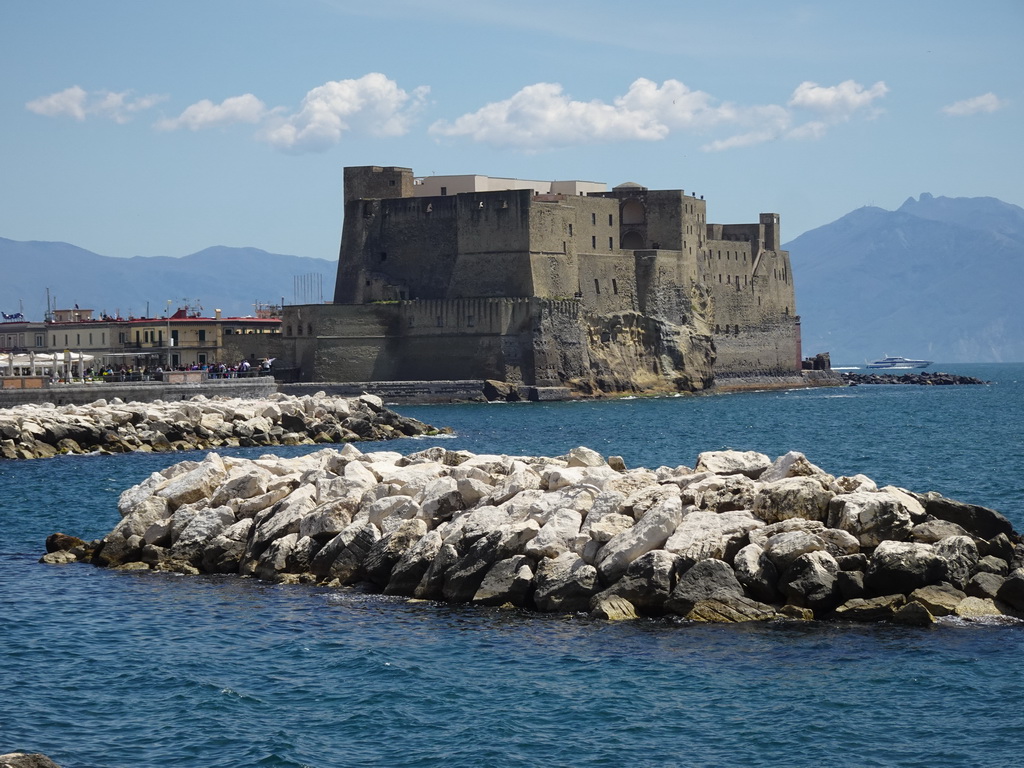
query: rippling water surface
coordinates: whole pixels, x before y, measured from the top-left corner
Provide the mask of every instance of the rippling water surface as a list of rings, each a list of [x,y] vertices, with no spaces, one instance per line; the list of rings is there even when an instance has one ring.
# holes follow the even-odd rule
[[[610,766],[829,765],[858,766],[1019,765],[1024,718],[1024,627],[948,623],[930,629],[826,624],[699,627],[660,620],[621,624],[392,599],[356,591],[262,584],[251,580],[113,572],[80,565],[53,567],[36,564],[46,536],[57,529],[93,539],[114,526],[119,492],[177,458],[141,455],[74,457],[0,465],[0,598],[4,619],[0,709],[0,750],[44,751],[68,768],[150,766]],[[556,455],[582,443],[635,465],[693,464],[699,451],[729,447],[777,455],[795,448],[835,475],[862,472],[880,481],[949,495],[1000,509],[1024,530],[1024,365],[940,367],[996,381],[989,387],[876,387],[589,403],[401,407],[401,412],[458,430],[445,446],[490,452]],[[433,442],[409,440],[380,447],[412,452]]]

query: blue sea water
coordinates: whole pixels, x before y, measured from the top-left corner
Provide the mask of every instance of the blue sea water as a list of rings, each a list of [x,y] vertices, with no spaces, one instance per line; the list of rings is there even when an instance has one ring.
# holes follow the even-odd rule
[[[0,713],[0,751],[42,751],[67,768],[298,766],[818,766],[1016,766],[1024,763],[1024,625],[945,623],[929,629],[813,623],[707,627],[652,620],[627,624],[394,599],[351,590],[271,585],[229,577],[188,577],[37,564],[46,535],[58,531],[98,538],[116,524],[118,493],[182,456],[72,456],[0,464],[0,603],[3,613]],[[879,482],[932,491],[999,509],[1024,531],[1024,365],[934,366],[993,381],[985,387],[862,387],[602,402],[401,407],[399,411],[458,432],[441,444],[481,452],[557,455],[579,444],[623,457],[630,466],[693,465],[699,451],[729,448],[779,454],[796,449],[833,474],[865,473]],[[409,452],[434,444],[433,438],[362,447]],[[309,449],[279,449],[288,456]]]

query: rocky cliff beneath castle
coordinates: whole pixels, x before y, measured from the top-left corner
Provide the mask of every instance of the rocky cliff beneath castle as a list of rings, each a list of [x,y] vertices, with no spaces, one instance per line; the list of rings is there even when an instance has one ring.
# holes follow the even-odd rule
[[[715,354],[712,338],[705,327],[677,324],[661,318],[647,317],[636,312],[586,316],[587,354],[578,376],[569,377],[568,385],[584,394],[634,392],[655,393],[700,391],[712,385]]]

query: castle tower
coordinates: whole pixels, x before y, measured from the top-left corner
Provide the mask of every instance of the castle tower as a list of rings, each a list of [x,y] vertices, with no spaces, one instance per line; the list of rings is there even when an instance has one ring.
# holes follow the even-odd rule
[[[344,168],[344,198],[346,205],[349,201],[364,199],[381,199],[413,197],[413,169],[398,167],[357,166]]]
[[[779,214],[775,213],[761,213],[759,217],[759,222],[762,228],[763,233],[764,249],[771,251],[778,251],[781,249],[779,220]]]

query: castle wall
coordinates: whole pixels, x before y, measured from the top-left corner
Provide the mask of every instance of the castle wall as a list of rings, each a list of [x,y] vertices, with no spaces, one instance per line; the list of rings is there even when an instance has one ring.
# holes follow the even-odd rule
[[[514,297],[528,297],[534,292],[529,252],[532,234],[531,203],[532,193],[528,190],[505,190],[507,191],[466,194],[456,197],[457,269],[449,281],[448,290],[440,298],[485,297],[509,296]]]
[[[795,314],[795,298],[788,251],[757,251],[763,238],[771,240],[776,236],[761,225],[717,225],[721,230],[708,228],[710,233],[736,238],[707,240],[706,258],[701,263],[701,279],[710,290],[714,302],[713,329],[717,352],[716,373],[722,375],[787,372],[800,371],[799,321]]]
[[[639,300],[636,273],[630,253],[619,253],[613,254],[585,254],[580,258],[579,271],[580,297],[583,306],[588,312],[599,313],[634,311],[638,308]]]
[[[738,331],[720,332],[713,335],[716,349],[715,376],[726,377],[741,375],[777,375],[785,373],[799,374],[801,350],[799,318],[789,317],[773,322],[765,322],[758,325],[740,327]]]
[[[649,316],[663,318],[678,324],[687,324],[693,318],[692,299],[692,288],[698,280],[696,261],[680,251],[660,251],[636,251],[634,258],[634,272],[636,276],[638,299],[638,311]]]
[[[300,380],[337,381],[463,379],[497,379],[533,384],[531,317],[531,299],[483,299],[429,300],[363,305],[306,305],[285,307],[285,323],[294,329],[303,328],[303,334],[283,338],[288,366],[301,368]]]
[[[347,204],[335,302],[343,304],[418,298],[444,298],[457,271],[458,237],[457,198],[440,198],[428,201],[414,198],[354,201]]]

